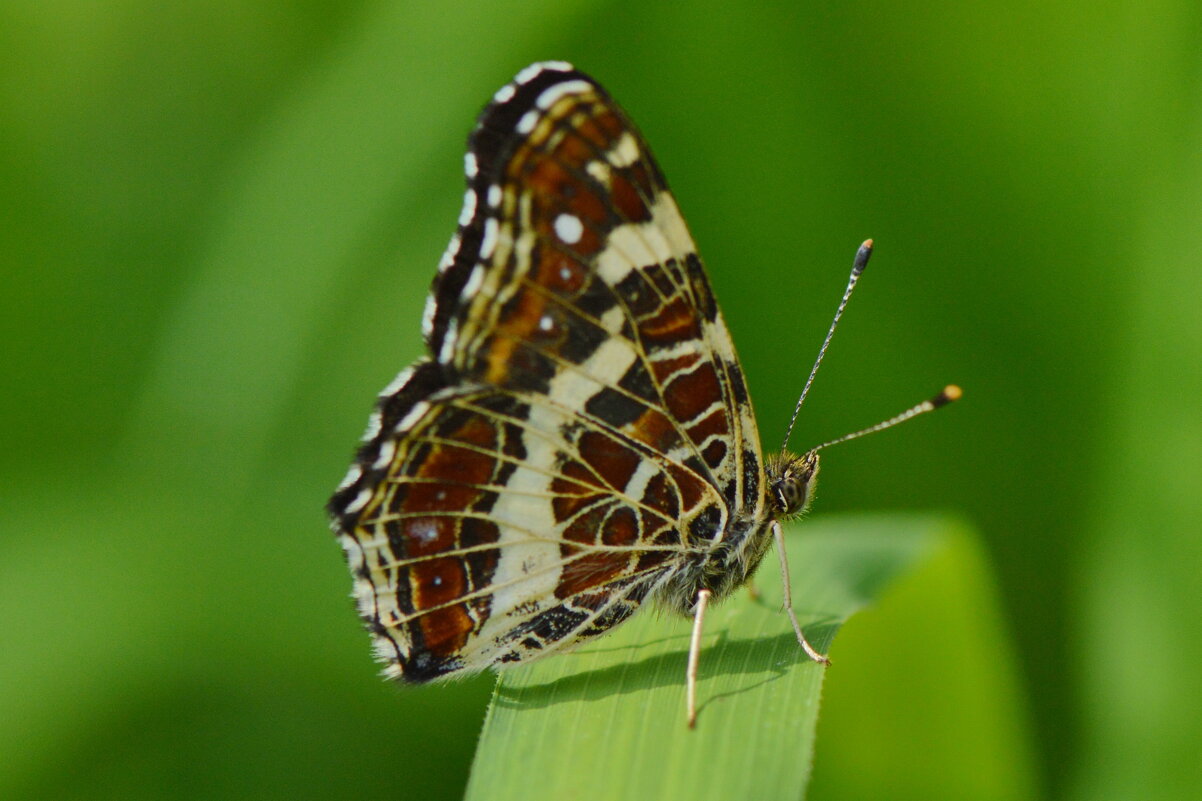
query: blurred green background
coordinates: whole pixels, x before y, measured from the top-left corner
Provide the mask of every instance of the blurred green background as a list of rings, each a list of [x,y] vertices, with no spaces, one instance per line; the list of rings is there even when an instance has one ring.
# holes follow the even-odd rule
[[[471,4],[210,0],[182,4],[11,0],[0,5],[0,319],[3,330],[0,581],[0,798],[455,798],[463,789],[491,678],[415,692],[381,684],[348,602],[349,579],[320,507],[343,473],[376,391],[417,354],[424,293],[460,208],[462,143],[480,106],[525,63],[567,58],[606,83],[650,139],[697,237],[748,373],[765,442],[774,448],[835,304],[856,245],[871,235],[878,251],[797,427],[797,448],[881,419],[954,380],[967,390],[959,407],[828,454],[817,510],[951,509],[979,527],[1004,621],[1018,691],[989,702],[1018,710],[1038,792],[1046,799],[1198,798],[1202,791],[1198,621],[1202,616],[1202,269],[1202,5],[1184,0],[1133,2],[648,4],[574,1]],[[865,693],[881,699],[934,691],[851,622],[836,661],[860,666]],[[901,634],[954,655],[934,615],[913,614]],[[919,713],[901,727],[913,745],[964,737]],[[888,763],[890,744],[864,742],[861,768]],[[838,663],[823,718],[840,719]],[[925,798],[944,797],[936,771],[925,777]],[[838,776],[823,776],[820,791],[839,797]]]

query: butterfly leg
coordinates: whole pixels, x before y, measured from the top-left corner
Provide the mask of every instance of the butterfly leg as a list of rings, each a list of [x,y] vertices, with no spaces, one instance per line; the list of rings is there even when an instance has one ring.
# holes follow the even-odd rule
[[[694,614],[694,622],[687,665],[686,682],[687,723],[689,728],[694,728],[696,721],[696,693],[697,673],[704,616],[712,592],[707,589],[702,589],[698,591]]]
[[[800,645],[812,660],[824,665],[830,665],[831,661],[828,656],[818,653],[806,639],[800,625],[793,608],[791,596],[791,585],[785,545],[783,538],[783,532],[779,522],[773,520],[772,527],[782,572],[782,582],[784,599],[784,607]]]
[[[745,585],[748,591],[748,595],[753,602],[757,602],[762,598],[762,594],[758,587],[754,582],[754,578],[749,578]]]

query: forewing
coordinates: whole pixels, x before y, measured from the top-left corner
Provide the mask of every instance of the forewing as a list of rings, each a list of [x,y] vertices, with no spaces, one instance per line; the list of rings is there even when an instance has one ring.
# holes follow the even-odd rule
[[[544,394],[664,453],[706,480],[721,496],[685,513],[714,533],[725,528],[730,509],[756,517],[763,508],[758,436],[741,369],[689,232],[644,139],[623,112],[592,79],[562,63],[530,66],[497,93],[469,140],[468,187],[460,228],[449,247],[427,309],[427,338],[437,360],[467,380]]]

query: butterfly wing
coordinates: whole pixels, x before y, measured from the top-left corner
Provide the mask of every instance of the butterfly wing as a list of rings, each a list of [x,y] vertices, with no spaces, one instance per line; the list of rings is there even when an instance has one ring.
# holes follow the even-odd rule
[[[393,675],[413,680],[533,658],[602,632],[626,617],[657,587],[704,561],[704,554],[731,531],[732,518],[761,519],[764,492],[756,431],[741,371],[691,238],[643,138],[601,87],[564,63],[530,66],[499,91],[478,122],[465,159],[468,187],[460,223],[435,280],[423,325],[432,356],[407,371],[382,395],[359,457],[329,506],[356,578],[358,604]]]
[[[624,113],[592,79],[563,63],[533,64],[499,92],[482,116],[468,144],[468,187],[460,229],[452,241],[427,307],[427,338],[439,361],[464,376],[489,384],[542,392],[572,388],[570,402],[585,399],[584,410],[645,440],[707,478],[738,509],[754,506],[760,494],[758,437],[738,359],[688,230],[646,143]],[[580,381],[560,379],[568,371]]]
[[[426,360],[412,368],[401,387],[381,405],[379,447],[369,442],[353,481],[335,500],[336,523],[355,578],[359,610],[376,637],[377,652],[396,676],[421,681],[456,671],[534,657],[602,631],[633,612],[653,582],[682,550],[676,530],[681,490],[703,493],[700,482],[662,460],[648,459],[605,428],[581,423],[573,412],[554,406],[545,397],[483,386],[447,385],[442,366]],[[637,480],[643,484],[635,498],[623,490]]]

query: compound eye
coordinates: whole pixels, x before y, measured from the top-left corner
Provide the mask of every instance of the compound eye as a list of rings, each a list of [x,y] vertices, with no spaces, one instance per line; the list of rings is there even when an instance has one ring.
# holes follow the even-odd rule
[[[800,500],[798,484],[793,480],[787,480],[782,482],[781,489],[785,502],[786,510],[792,511],[798,505]]]

